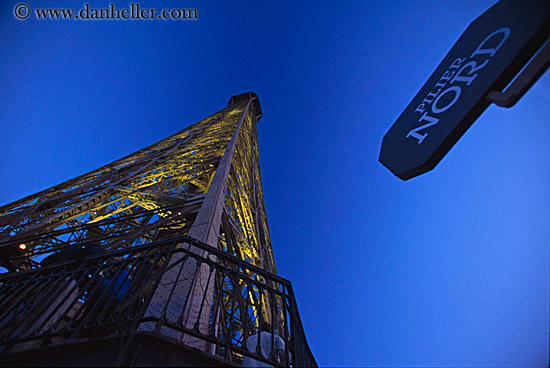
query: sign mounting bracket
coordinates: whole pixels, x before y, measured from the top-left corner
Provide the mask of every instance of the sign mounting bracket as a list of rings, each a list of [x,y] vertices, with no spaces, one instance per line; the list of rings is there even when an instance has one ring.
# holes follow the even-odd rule
[[[546,43],[504,91],[490,91],[484,98],[499,106],[508,108],[514,106],[529,89],[544,73],[550,65],[550,38]]]

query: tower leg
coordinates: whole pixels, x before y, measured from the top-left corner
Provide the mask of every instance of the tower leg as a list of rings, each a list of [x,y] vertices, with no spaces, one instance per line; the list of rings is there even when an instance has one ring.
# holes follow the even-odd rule
[[[210,322],[210,316],[214,294],[215,272],[211,270],[207,263],[201,263],[199,268],[195,259],[191,256],[184,263],[168,272],[163,276],[147,311],[145,316],[161,318],[165,317],[169,322],[179,321],[180,315],[183,327],[193,329],[198,325],[198,332],[207,336]],[[239,134],[252,100],[249,100],[232,135],[228,145],[223,155],[195,220],[188,233],[190,237],[217,248],[219,231],[220,229],[229,174]],[[186,345],[206,352],[208,345],[205,341],[189,335],[179,333],[176,338]],[[207,255],[191,245],[185,245],[191,247],[190,251],[203,258]],[[152,322],[142,323],[141,328],[146,331],[151,331],[153,327]],[[176,337],[176,331],[168,333],[172,337]],[[174,258],[171,262],[176,262],[180,260],[182,255],[178,258]],[[166,334],[166,330],[162,330],[161,334]]]

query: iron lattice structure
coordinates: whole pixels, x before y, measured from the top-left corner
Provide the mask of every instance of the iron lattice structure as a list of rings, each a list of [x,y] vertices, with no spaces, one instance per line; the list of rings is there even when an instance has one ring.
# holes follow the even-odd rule
[[[247,94],[233,97],[228,107],[159,142],[103,167],[0,208],[0,231],[1,265],[11,271],[37,268],[36,258],[69,245],[84,242],[99,242],[105,251],[127,248],[189,233],[210,192],[213,180],[223,158],[234,157],[223,169],[230,165],[226,186],[225,205],[214,214],[221,225],[219,232],[215,231],[212,239],[198,239],[276,274],[263,199],[256,132],[256,122],[262,115],[257,95]],[[228,151],[228,145],[233,137],[236,144]],[[20,244],[25,244],[25,250],[18,249]]]
[[[246,354],[244,342],[267,322],[287,343],[287,363],[296,365],[300,350],[307,351],[308,359],[301,364],[315,364],[305,341],[289,283],[277,277],[269,233],[262,189],[256,125],[262,114],[258,98],[253,92],[231,97],[226,108],[155,144],[98,169],[7,205],[0,207],[0,264],[6,275],[0,277],[0,323],[8,332],[0,335],[0,353],[10,353],[45,345],[55,337],[69,339],[96,327],[111,324],[117,330],[123,324],[129,338],[137,334],[155,335],[197,350],[224,357],[225,362],[237,362]],[[54,266],[40,264],[45,257],[85,244],[100,245],[102,254],[82,260],[71,260]],[[98,291],[106,275],[114,275],[121,280],[116,291]],[[90,305],[92,301],[102,300],[101,307]],[[57,310],[41,309],[46,304]],[[278,363],[271,357],[263,362]],[[119,357],[119,363],[129,361]]]

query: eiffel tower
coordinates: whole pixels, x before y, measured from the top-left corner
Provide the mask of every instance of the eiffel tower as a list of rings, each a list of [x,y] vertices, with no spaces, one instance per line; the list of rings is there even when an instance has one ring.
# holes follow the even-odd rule
[[[0,308],[0,356],[7,365],[149,365],[238,366],[256,363],[273,366],[317,366],[307,343],[290,282],[277,276],[263,199],[256,125],[262,114],[258,96],[249,92],[231,97],[226,108],[159,142],[98,169],[12,203],[0,207]]]

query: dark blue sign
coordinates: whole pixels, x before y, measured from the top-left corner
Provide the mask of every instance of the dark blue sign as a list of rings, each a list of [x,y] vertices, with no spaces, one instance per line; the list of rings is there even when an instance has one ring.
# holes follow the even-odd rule
[[[491,91],[502,91],[550,36],[550,0],[502,0],[472,22],[435,71],[383,138],[379,161],[401,179],[406,180],[433,169],[491,102],[484,97]]]

